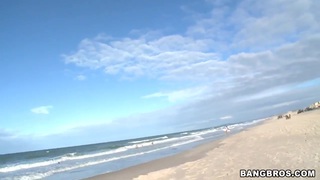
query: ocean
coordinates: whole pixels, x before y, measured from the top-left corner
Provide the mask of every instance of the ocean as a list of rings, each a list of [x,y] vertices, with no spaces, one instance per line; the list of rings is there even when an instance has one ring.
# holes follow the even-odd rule
[[[43,150],[11,154],[0,155],[0,179],[7,180],[11,179],[24,180],[45,179],[49,180],[58,179],[82,179],[105,173],[119,170],[136,165],[182,152],[204,143],[220,139],[226,137],[224,129],[225,125],[221,126],[197,130],[146,137],[142,138],[102,143],[78,146]],[[227,125],[232,134],[239,132],[249,127],[256,125],[266,119],[260,119],[258,120],[233,124]]]

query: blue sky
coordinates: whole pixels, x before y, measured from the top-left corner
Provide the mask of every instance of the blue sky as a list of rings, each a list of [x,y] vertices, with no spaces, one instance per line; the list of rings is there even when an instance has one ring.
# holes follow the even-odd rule
[[[310,0],[282,1],[271,0],[266,2],[245,0],[235,2],[218,0],[188,1],[184,0],[170,1],[149,1],[145,0],[131,1],[104,1],[100,0],[84,1],[42,1],[38,0],[28,1],[4,0],[0,6],[0,85],[0,154],[47,148],[93,143],[201,128],[265,117],[290,110],[304,107],[315,101],[319,101],[320,79],[319,67],[320,25],[319,2]]]

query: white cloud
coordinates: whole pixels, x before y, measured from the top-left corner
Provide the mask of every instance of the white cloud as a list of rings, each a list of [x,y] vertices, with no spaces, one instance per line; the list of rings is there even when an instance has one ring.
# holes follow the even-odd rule
[[[227,115],[229,116],[225,116],[218,118],[221,120],[225,120],[233,118],[231,115]]]
[[[298,0],[294,1],[286,0],[282,1],[272,0],[260,2],[260,1],[245,0],[236,2],[220,1],[212,2],[213,8],[210,14],[206,14],[206,18],[199,18],[197,22],[187,30],[187,34],[193,36],[208,37],[215,41],[215,49],[227,52],[230,48],[234,51],[253,50],[261,50],[271,48],[275,45],[277,46],[285,43],[289,41],[296,41],[302,37],[306,37],[311,34],[318,32],[320,27],[318,10],[319,6],[319,2],[311,0]]]
[[[208,91],[208,87],[204,86],[199,87],[191,88],[179,90],[165,93],[166,92],[159,92],[143,96],[142,98],[149,99],[149,98],[153,98],[166,97],[168,101],[173,102],[181,101],[182,100],[193,99],[198,97],[202,95]]]
[[[259,108],[259,110],[265,110],[276,109],[290,106],[291,105],[299,103],[299,100],[294,100],[292,101],[282,102],[274,104],[270,106],[267,106]],[[293,110],[295,109],[290,109]],[[302,106],[301,108],[303,108]]]
[[[272,108],[277,108],[285,106],[289,106],[290,105],[298,102],[298,100],[294,100],[294,101],[285,102],[272,105]]]
[[[35,114],[49,114],[50,113],[50,109],[51,109],[54,107],[50,105],[48,106],[42,106],[36,107],[31,109],[31,112]]]
[[[284,67],[293,63],[305,61],[298,53],[303,52],[304,46],[311,46],[303,42],[312,39],[317,43],[316,33],[320,31],[320,16],[317,9],[320,5],[318,1],[268,1],[258,2],[245,0],[237,2],[212,2],[212,11],[208,14],[199,17],[195,23],[187,29],[186,33],[166,35],[149,36],[147,32],[136,38],[127,37],[122,39],[100,38],[104,35],[98,35],[99,38],[85,39],[80,42],[78,50],[74,53],[64,56],[65,62],[93,69],[102,69],[107,75],[119,75],[123,77],[145,77],[164,80],[176,80],[215,81],[219,79],[230,79],[241,76],[246,77],[252,77],[260,73]],[[302,53],[304,55],[316,57],[311,54]],[[290,55],[280,53],[295,53]],[[316,45],[312,45],[313,50]],[[291,50],[286,52],[286,48]],[[292,52],[295,47],[296,51]]]
[[[274,107],[268,111],[276,113],[307,103],[318,96],[319,85],[301,89],[297,88],[300,84],[308,82],[320,77],[319,67],[320,25],[319,1],[280,1],[274,0],[258,2],[249,0],[241,1],[212,1],[212,11],[208,14],[196,16],[197,20],[181,34],[162,35],[157,32],[155,36],[150,32],[139,32],[138,38],[126,37],[119,39],[109,38],[88,38],[81,41],[76,52],[64,55],[65,63],[85,68],[100,69],[108,76],[133,77],[139,77],[170,82],[187,83],[184,89],[178,89],[159,90],[142,98],[165,98],[169,101],[174,102],[188,100],[185,104],[175,107],[168,113],[162,111],[152,117],[156,121],[174,126],[182,123],[192,122],[198,119],[217,119],[222,118],[232,110],[232,116],[237,117],[234,121],[252,117],[263,116],[263,113],[251,113],[255,110],[267,110],[263,107]],[[282,102],[295,102],[299,98],[301,101],[287,105]]]
[[[87,79],[87,77],[83,75],[80,75],[76,76],[76,79],[80,81],[83,81]]]
[[[185,105],[191,109],[204,108],[206,112],[198,111],[205,114],[216,112],[216,109],[221,109],[220,104],[231,103],[238,104],[242,103],[250,106],[267,101],[269,105],[295,100],[284,95],[289,94],[297,85],[320,77],[320,73],[317,67],[320,67],[319,55],[320,37],[320,15],[318,9],[320,3],[316,1],[264,1],[259,3],[248,0],[236,2],[232,1],[232,6],[225,1],[214,2],[210,13],[202,16],[197,16],[197,20],[192,26],[188,27],[185,33],[166,35],[159,33],[152,35],[148,32],[142,33],[136,38],[126,37],[120,39],[98,37],[100,38],[85,39],[80,42],[78,50],[74,53],[64,56],[66,63],[93,69],[100,69],[110,76],[120,76],[120,78],[144,77],[158,80],[176,82],[197,82],[184,89],[171,89],[163,90],[143,96],[143,98],[165,98],[172,103],[184,100],[191,100],[197,105],[191,104]],[[212,109],[205,109],[207,104],[212,104]],[[236,107],[246,111],[245,107]],[[212,98],[212,102],[204,101]],[[284,98],[272,99],[279,96]]]
[[[93,69],[102,69],[107,75],[119,75],[123,77],[146,77],[161,80],[173,81],[180,80],[191,80],[202,83],[215,94],[227,93],[221,87],[241,87],[249,82],[266,82],[260,86],[248,85],[247,89],[251,88],[255,90],[245,98],[249,100],[264,98],[275,93],[283,93],[287,90],[277,92],[269,90],[291,83],[300,83],[318,77],[319,73],[313,68],[320,65],[318,60],[319,54],[317,50],[320,44],[320,36],[316,34],[320,29],[320,15],[317,9],[320,5],[318,1],[269,1],[257,2],[249,0],[244,0],[239,2],[219,1],[207,1],[213,5],[210,13],[198,17],[193,25],[187,28],[186,33],[166,35],[157,34],[150,37],[150,32],[139,33],[140,37],[132,38],[113,39],[112,37],[103,38],[103,35],[99,35],[95,38],[81,40],[77,52],[64,56],[65,62]],[[176,101],[201,94],[194,86],[177,91],[159,92],[145,96],[145,98],[158,97],[166,97],[171,101]],[[308,71],[309,66],[314,71]]]
[[[108,42],[97,40],[96,38],[90,39],[85,39],[81,41],[77,52],[70,55],[64,55],[65,61],[67,63],[72,63],[81,67],[87,67],[93,69],[103,69],[106,74],[113,75],[119,74],[123,76],[146,76],[156,78],[166,78],[176,74],[174,73],[180,69],[184,69],[193,66],[201,65],[203,63],[215,63],[211,60],[217,60],[217,54],[210,52],[206,52],[209,46],[210,42],[204,39],[195,39],[179,35],[174,35],[170,36],[165,36],[158,39],[148,40],[143,37],[137,39],[125,38],[120,40],[106,41]],[[178,73],[174,78],[180,79]]]
[[[166,93],[158,92],[156,93],[155,93],[143,96],[142,98],[147,99],[151,98],[166,97],[168,96]]]
[[[279,86],[281,87],[272,88],[265,90],[260,90],[258,93],[240,97],[239,98],[235,100],[235,102],[246,101],[258,100],[261,99],[271,97],[276,95],[285,93],[286,92],[291,90],[293,88],[291,87],[287,87]]]

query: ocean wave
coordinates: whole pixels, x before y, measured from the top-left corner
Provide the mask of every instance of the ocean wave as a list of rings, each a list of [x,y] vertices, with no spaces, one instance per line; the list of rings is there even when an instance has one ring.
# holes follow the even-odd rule
[[[197,141],[203,140],[204,139],[200,136],[196,136],[196,138],[192,140],[186,141],[179,143],[177,143],[170,146],[172,147],[181,146],[182,145],[190,143]]]
[[[176,141],[180,141],[178,140],[189,138],[193,138],[190,136],[175,137],[169,138],[166,136],[158,138],[156,138],[153,139],[154,141],[143,142],[141,143],[131,145],[123,147],[123,148],[130,149],[134,149],[138,147],[140,148],[141,147],[145,147],[149,146],[162,144],[171,142]],[[156,140],[157,139],[159,140]]]
[[[112,154],[118,153],[121,152],[128,150],[122,147],[114,150],[110,150],[102,152],[92,154],[88,154],[79,156],[65,156],[61,157],[61,161],[74,160],[78,160],[83,159],[92,158],[96,157],[101,156]]]
[[[117,157],[108,158],[96,161],[92,161],[81,164],[79,164],[69,167],[67,167],[59,169],[55,169],[47,172],[41,173],[34,173],[29,175],[25,175],[17,177],[17,179],[42,179],[46,177],[50,176],[54,174],[72,170],[89,166],[105,163],[122,159],[138,156],[151,153],[158,151],[167,149],[179,146],[197,141],[202,140],[203,138],[199,136],[195,136],[194,139],[187,141],[185,141],[168,146],[155,149],[143,152],[136,153],[132,154],[125,155]]]
[[[29,164],[30,163],[26,164],[23,164],[13,165],[1,168],[0,167],[0,172],[2,173],[11,172],[24,169],[36,168],[37,167],[48,166],[54,164],[56,164],[60,161],[56,160],[50,160],[48,161],[37,162],[33,163]]]
[[[224,126],[208,129],[196,132],[186,132],[180,133],[181,137],[172,137],[164,136],[136,141],[128,142],[131,144],[126,146],[120,147],[116,149],[93,153],[91,154],[86,154],[82,155],[75,152],[66,154],[53,159],[37,162],[33,162],[21,164],[15,164],[0,168],[0,173],[4,173],[11,172],[28,169],[37,168],[48,166],[64,162],[66,161],[79,160],[97,157],[114,154],[122,152],[139,147],[143,147],[162,144],[167,145],[164,143],[171,143],[171,145],[155,149],[148,151],[116,157],[102,157],[100,161],[89,161],[92,159],[89,159],[87,163],[61,169],[57,169],[49,171],[48,174],[39,174],[35,175],[33,179],[38,179],[35,177],[43,178],[49,176],[53,173],[57,173],[74,169],[88,166],[102,163],[116,160],[131,157],[145,154],[157,151],[164,149],[175,147],[190,143],[201,140],[203,139],[202,135],[213,133],[217,131],[223,130]],[[229,129],[246,127],[260,122],[267,119],[257,119],[257,120],[229,125],[228,126]],[[19,179],[24,179],[28,176],[24,177]]]
[[[69,153],[59,157],[59,158],[44,161],[21,164],[9,165],[10,166],[0,168],[0,173],[12,172],[20,170],[27,169],[42,167],[60,163],[65,161],[78,160],[92,158],[122,152],[139,147],[144,147],[153,145],[157,145],[165,143],[168,143],[181,140],[186,139],[186,141],[177,143],[172,145],[172,147],[181,145],[196,141],[196,140],[192,138],[199,138],[199,136],[215,132],[220,130],[224,131],[224,126],[219,127],[191,133],[185,132],[180,134],[185,136],[168,138],[168,136],[164,136],[160,137],[147,139],[139,141],[128,142],[132,144],[125,146],[112,150],[90,154],[80,155],[76,153]],[[258,123],[267,119],[258,119],[253,121],[233,124],[228,126],[229,129],[240,128]]]
[[[164,137],[152,138],[143,140],[128,142],[131,144],[135,144],[140,143],[153,141],[161,139],[166,139],[169,137],[167,136],[162,136]]]
[[[194,132],[190,134],[193,135],[197,135],[195,136],[203,135],[216,132],[217,130],[218,132],[218,128],[214,128],[214,129],[205,130],[197,132]]]
[[[125,151],[128,150],[124,148],[120,148],[118,149],[112,150],[98,153],[76,156],[76,153],[69,153],[62,156],[56,159],[54,159],[38,162],[29,163],[13,165],[1,168],[0,167],[0,172],[4,173],[9,172],[17,171],[19,170],[35,168],[47,166],[60,163],[65,161],[72,160],[78,160],[83,159],[96,157],[106,155],[112,154]]]
[[[145,140],[135,141],[129,142],[129,144],[133,144],[145,142],[149,142],[151,140],[147,139]]]
[[[187,132],[182,132],[184,133],[180,133],[180,135],[186,135],[190,133]]]
[[[230,129],[238,127],[244,127],[248,126],[253,125],[266,120],[270,118],[264,118],[262,119],[258,119],[251,121],[247,122],[243,122],[230,125],[228,125],[229,130]]]
[[[153,138],[154,141],[146,143],[141,143],[132,145],[124,146],[120,148],[112,150],[97,153],[82,155],[78,155],[77,157],[77,153],[69,153],[59,157],[59,158],[44,161],[38,162],[28,163],[22,164],[10,165],[6,167],[0,168],[0,172],[4,173],[9,172],[17,171],[26,169],[37,168],[51,165],[56,164],[67,161],[78,160],[86,159],[91,158],[107,155],[114,154],[126,151],[130,149],[134,149],[138,147],[143,147],[150,146],[156,144],[166,143],[181,140],[179,139],[184,138],[186,137],[174,138],[169,138],[166,136],[165,136],[157,138]]]

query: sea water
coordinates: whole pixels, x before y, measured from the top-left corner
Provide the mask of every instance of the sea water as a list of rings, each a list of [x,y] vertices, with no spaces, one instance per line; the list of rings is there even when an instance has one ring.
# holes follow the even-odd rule
[[[126,140],[87,145],[62,148],[42,150],[37,151],[0,155],[0,179],[21,179],[25,180],[30,179],[81,179],[109,172],[120,170],[132,166],[179,153],[204,143],[225,137],[224,126],[169,134]],[[231,131],[231,133],[235,133],[259,123],[266,119],[261,119],[253,121],[235,124],[229,124],[228,127]]]

